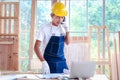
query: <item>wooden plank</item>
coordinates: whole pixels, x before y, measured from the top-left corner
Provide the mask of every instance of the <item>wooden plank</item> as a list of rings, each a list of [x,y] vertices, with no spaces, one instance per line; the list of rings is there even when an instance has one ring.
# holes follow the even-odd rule
[[[33,53],[34,45],[34,29],[35,25],[36,13],[36,6],[37,8],[36,4],[37,6],[37,1],[36,0],[32,0],[32,8],[31,21],[30,34],[30,40],[29,53],[29,62],[30,60],[29,65],[29,70],[31,70],[31,61]]]
[[[91,58],[91,41],[92,37],[91,39],[92,33],[92,28],[90,27],[88,32],[89,42],[89,61]]]
[[[17,17],[7,17],[9,16],[4,17],[0,16],[0,19],[20,19]]]
[[[101,29],[97,28],[97,47],[98,51],[97,49],[98,53],[97,51],[98,55],[98,62],[100,59],[100,30]],[[98,71],[101,75],[101,66],[102,65],[98,64],[99,68],[98,66]]]
[[[19,4],[19,2],[0,2],[0,5],[5,4]]]
[[[0,5],[0,16],[2,16],[2,5]]]
[[[119,44],[119,55],[120,53],[120,31],[118,31],[118,38],[119,42],[118,40]]]
[[[1,24],[0,28],[1,26],[1,34],[5,33],[4,32],[4,20],[1,20],[0,18]]]
[[[4,54],[4,59],[3,63],[4,67],[4,70],[7,70],[8,60],[7,61],[8,51],[8,45],[3,45],[4,49],[5,49]]]
[[[97,51],[98,55],[98,62],[100,59],[100,29],[98,27],[97,32],[97,41],[98,45],[97,43],[98,53]]]
[[[3,29],[4,24],[4,20],[1,20],[0,18],[0,26],[1,30],[0,28],[0,33],[3,33],[4,31],[4,27]],[[1,6],[0,11],[0,15],[1,17],[4,13],[4,5],[2,3],[0,6]]]
[[[105,26],[90,26],[90,28],[97,29],[105,29],[107,27]]]
[[[117,54],[117,48],[116,37],[114,39],[114,50],[115,54],[114,52],[115,56],[115,60],[116,68],[116,72],[117,74],[116,75],[118,79],[119,80],[119,76],[118,63],[118,56],[117,58],[118,54],[117,56],[118,52]]]
[[[2,31],[2,20],[0,20],[0,35]],[[0,17],[2,14],[2,5],[0,5]]]
[[[13,44],[15,42],[11,41],[4,41],[0,42],[0,44]]]
[[[111,59],[110,47],[109,34],[108,28],[106,28],[106,32],[107,40],[107,44],[108,54],[108,58]]]
[[[11,66],[12,61],[11,58],[12,60],[12,55],[11,55],[13,51],[13,44],[7,44],[8,46],[8,53],[7,58],[8,62],[7,60],[8,64],[7,65],[7,70],[13,70],[12,65]],[[9,66],[8,67],[8,65],[9,65]]]
[[[17,31],[18,33],[17,24],[17,20],[14,20],[14,32],[12,33],[18,34]],[[14,14],[13,17],[16,17],[17,15],[17,7],[14,3],[14,9],[13,10]]]
[[[107,41],[107,45],[108,55],[108,59],[110,63],[109,66],[110,77],[108,78],[112,79],[112,73],[111,62],[111,58],[110,45],[109,36],[109,32],[108,27],[104,28],[106,29],[106,33]]]
[[[8,33],[11,34],[11,19],[9,19],[9,29]],[[11,18],[11,11],[12,13],[11,8],[12,7],[10,3],[9,6],[9,15]]]
[[[11,65],[13,70],[18,70],[19,66],[17,65],[19,65],[18,60],[18,37],[16,37],[14,38],[13,51],[11,55],[12,55],[12,61]]]
[[[96,61],[98,65],[104,65],[108,64],[109,66],[111,64],[110,61],[106,61],[104,60],[102,61]]]
[[[4,34],[6,34],[6,20],[4,20],[4,28],[3,26],[4,30]],[[6,18],[6,5],[8,4],[4,4],[4,15]]]
[[[0,36],[19,36],[16,34],[0,34]]]
[[[57,0],[52,0],[51,3],[52,1],[51,7],[56,1],[57,3]]]
[[[1,65],[3,65],[3,61],[4,59],[2,49],[3,51],[3,47],[1,46],[0,45],[0,70],[2,70],[4,66],[2,66]]]
[[[78,43],[83,42],[88,43],[88,37],[86,36],[80,37],[82,36],[70,36],[70,43]]]
[[[2,24],[1,26],[2,20],[0,20],[0,35],[2,32]]]
[[[19,34],[19,19],[15,19],[14,22],[14,32],[15,34]],[[19,17],[19,5],[17,4],[15,5],[14,6],[14,17]]]

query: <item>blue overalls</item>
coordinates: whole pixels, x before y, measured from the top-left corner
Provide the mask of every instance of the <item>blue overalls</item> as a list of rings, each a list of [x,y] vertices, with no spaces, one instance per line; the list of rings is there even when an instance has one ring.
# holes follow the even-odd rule
[[[59,36],[52,35],[45,49],[44,56],[45,60],[47,61],[50,68],[50,73],[63,73],[63,69],[68,69],[66,62],[66,60],[64,56],[64,51],[63,53],[64,49],[64,43],[65,37],[63,35]]]

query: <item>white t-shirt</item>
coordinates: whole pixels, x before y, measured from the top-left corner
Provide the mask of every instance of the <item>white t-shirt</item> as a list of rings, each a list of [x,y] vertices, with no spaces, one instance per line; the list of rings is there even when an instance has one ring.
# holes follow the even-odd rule
[[[66,34],[64,27],[62,25],[58,26],[54,26],[50,23],[46,24],[43,24],[41,25],[37,36],[37,40],[40,40],[42,43],[40,48],[42,53],[43,56],[43,54],[45,49],[52,35],[59,36],[61,36],[61,34],[67,35]]]

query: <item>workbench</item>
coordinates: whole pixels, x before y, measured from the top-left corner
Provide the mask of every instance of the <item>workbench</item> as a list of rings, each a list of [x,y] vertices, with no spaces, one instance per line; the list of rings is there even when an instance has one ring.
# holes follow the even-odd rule
[[[76,79],[69,79],[69,74],[49,74],[45,75],[41,74],[8,74],[6,75],[2,75],[0,76],[0,80],[78,80]],[[95,75],[89,79],[86,80],[108,80],[106,76],[102,74],[97,74]],[[80,80],[83,80],[81,79],[79,77],[79,79]]]

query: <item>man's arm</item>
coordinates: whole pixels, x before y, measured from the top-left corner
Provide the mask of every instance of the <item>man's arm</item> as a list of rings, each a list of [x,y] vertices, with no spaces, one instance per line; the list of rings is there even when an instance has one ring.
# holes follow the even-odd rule
[[[41,41],[37,40],[36,40],[35,44],[34,49],[36,53],[36,54],[42,63],[42,73],[45,74],[49,74],[50,72],[50,71],[47,61],[45,61],[45,59],[43,57],[39,48],[41,44]]]
[[[70,40],[69,33],[70,32],[66,32],[65,41],[65,42],[68,46]]]
[[[66,18],[64,16],[64,19],[62,23],[63,26],[65,30],[66,34],[65,39],[65,43],[68,45],[70,41],[69,32],[69,28],[66,23]]]
[[[34,50],[36,54],[40,60],[40,61],[44,61],[45,59],[43,57],[41,52],[39,48],[41,44],[41,41],[37,40],[36,40],[34,48]]]

